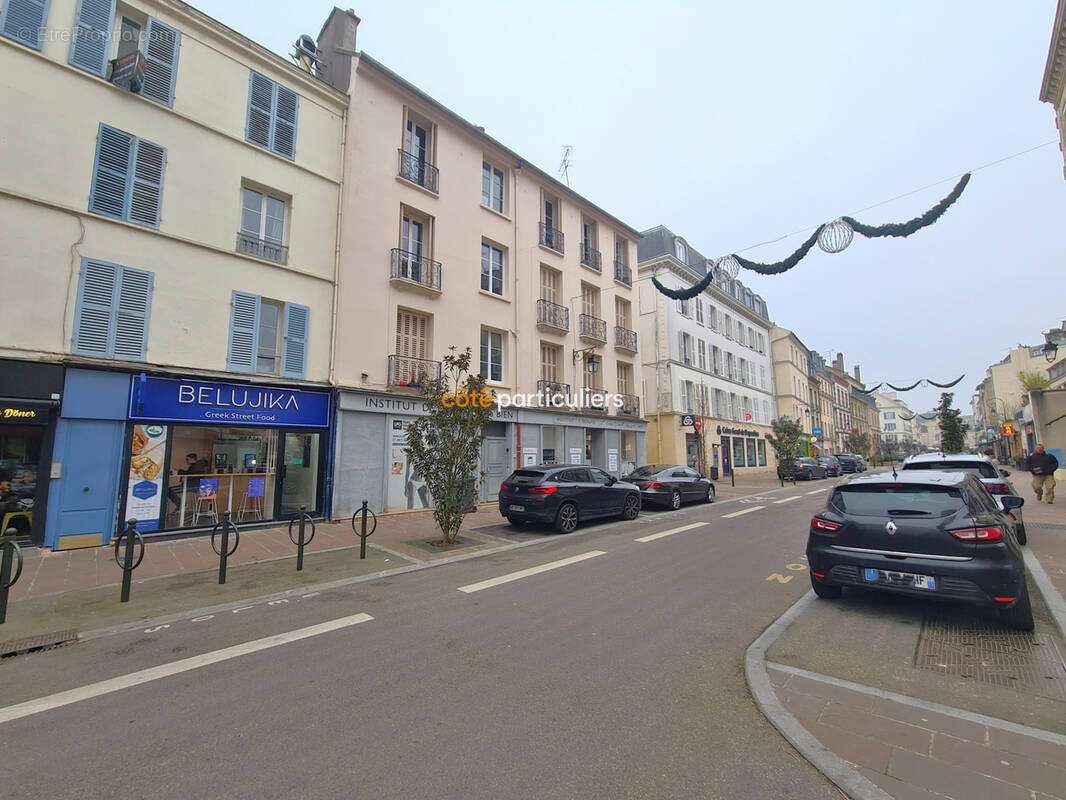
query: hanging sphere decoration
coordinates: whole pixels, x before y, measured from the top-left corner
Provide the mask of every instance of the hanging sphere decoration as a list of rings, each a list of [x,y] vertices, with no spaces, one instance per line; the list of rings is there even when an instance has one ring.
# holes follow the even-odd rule
[[[718,258],[715,264],[715,269],[720,273],[728,277],[732,280],[735,280],[739,274],[741,267],[739,262],[731,255]]]
[[[851,243],[853,239],[853,229],[849,224],[841,219],[837,219],[825,225],[818,238],[818,244],[821,250],[827,253],[839,253],[846,249]]]

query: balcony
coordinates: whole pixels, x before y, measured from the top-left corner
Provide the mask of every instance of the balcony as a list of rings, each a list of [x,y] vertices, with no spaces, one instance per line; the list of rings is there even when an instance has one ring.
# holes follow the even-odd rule
[[[539,244],[561,254],[565,253],[565,239],[562,232],[540,221],[539,226]]]
[[[605,389],[601,388],[587,387],[581,391],[580,404],[581,410],[602,413],[606,414],[608,410],[608,397]]]
[[[598,272],[602,272],[602,257],[600,252],[594,248],[587,242],[581,242],[581,254],[580,263]]]
[[[627,350],[634,353],[637,352],[637,333],[622,326],[616,326],[614,330],[615,338],[615,347],[621,349]]]
[[[569,308],[559,305],[543,299],[537,300],[537,322],[538,326],[554,329],[560,331],[569,331]]]
[[[442,279],[442,267],[441,263],[422,257],[418,254],[395,248],[391,250],[391,264],[390,279],[395,283],[419,289],[430,296],[437,296],[441,293]]]
[[[396,388],[420,389],[426,380],[441,380],[441,362],[391,354],[388,358],[388,366],[387,385]]]
[[[399,177],[425,189],[434,194],[439,194],[439,172],[437,168],[418,156],[399,149],[398,153],[399,159],[399,168],[398,173]]]
[[[607,339],[607,335],[606,331],[607,325],[606,321],[587,314],[579,314],[579,334],[582,338],[606,343]]]
[[[618,410],[618,414],[624,416],[640,417],[640,401],[638,395],[620,394],[623,400],[623,404]]]
[[[561,383],[554,381],[540,380],[537,382],[538,402],[540,406],[561,409],[568,408],[570,389],[570,384]]]
[[[287,264],[288,248],[279,243],[271,242],[243,232],[238,232],[237,236],[236,249],[238,253],[248,255],[282,264]]]
[[[632,286],[632,270],[622,262],[616,260],[614,263],[614,280],[627,286]]]

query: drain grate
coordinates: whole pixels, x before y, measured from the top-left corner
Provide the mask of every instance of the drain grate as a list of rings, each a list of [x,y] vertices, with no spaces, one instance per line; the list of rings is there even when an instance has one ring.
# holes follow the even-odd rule
[[[915,657],[915,666],[921,669],[1007,688],[1050,699],[1066,702],[1066,666],[1053,639],[1048,634],[1026,633],[1005,629],[979,619],[939,615],[926,617],[923,622]]]
[[[68,630],[38,635],[0,643],[0,658],[7,658],[54,648],[76,641],[78,637],[78,631]]]

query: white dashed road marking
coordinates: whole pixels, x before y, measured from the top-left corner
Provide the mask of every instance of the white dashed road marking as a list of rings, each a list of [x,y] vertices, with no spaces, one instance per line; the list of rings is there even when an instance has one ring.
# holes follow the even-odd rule
[[[825,491],[827,490],[823,488],[821,489],[817,489],[806,493],[807,495],[811,495],[820,493]]]
[[[801,498],[798,494],[797,496],[792,496],[788,497],[778,500],[774,501],[775,504],[781,504],[789,502]]]
[[[597,556],[606,555],[604,551],[593,550],[583,554],[512,573],[477,583],[459,587],[459,591],[466,593],[472,593],[507,583],[557,568],[580,562]]]
[[[638,542],[648,542],[682,532],[707,525],[707,522],[699,522],[664,531],[635,539]]]
[[[739,511],[724,515],[721,517],[727,519],[736,517],[756,511],[765,508],[765,506],[753,506]]]
[[[77,702],[213,664],[237,657],[355,625],[374,619],[370,615],[362,613],[308,627],[259,639],[150,668],[0,709],[0,724]]]

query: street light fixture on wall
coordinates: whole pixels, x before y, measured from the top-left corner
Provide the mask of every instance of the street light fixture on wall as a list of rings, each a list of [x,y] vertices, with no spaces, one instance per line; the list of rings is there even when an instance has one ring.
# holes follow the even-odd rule
[[[587,365],[589,372],[595,374],[598,370],[600,364],[601,358],[595,354],[595,347],[589,347],[578,350],[574,350],[573,359],[575,363],[581,361]]]
[[[1057,357],[1058,345],[1048,340],[1044,345],[1043,348],[1044,357],[1048,363],[1053,363]]]

